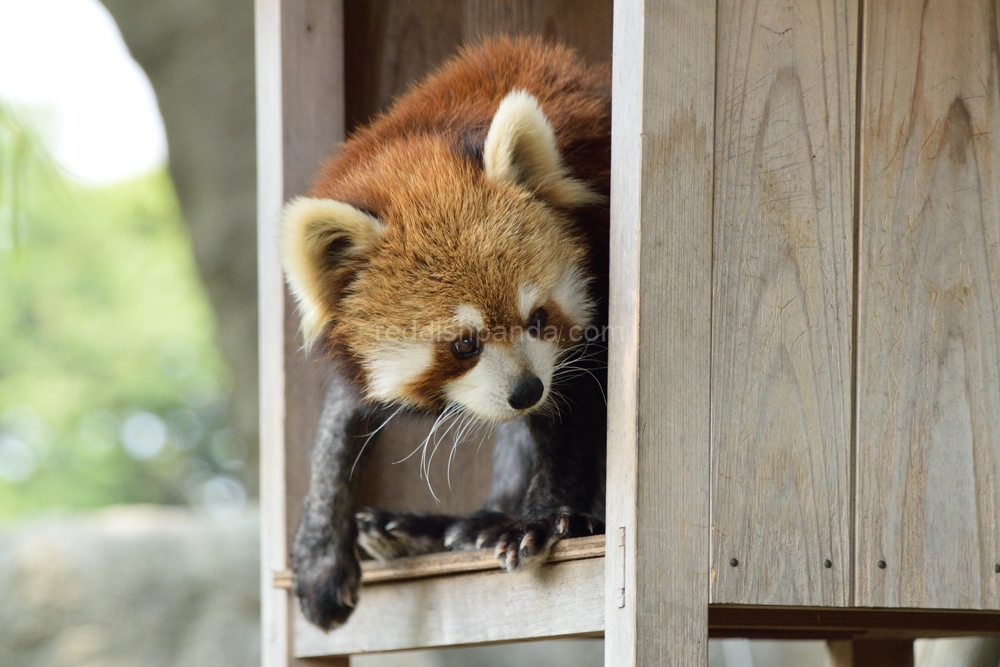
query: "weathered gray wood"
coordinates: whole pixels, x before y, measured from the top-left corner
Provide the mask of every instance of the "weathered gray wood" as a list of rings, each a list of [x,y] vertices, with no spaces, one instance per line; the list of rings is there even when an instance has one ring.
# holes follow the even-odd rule
[[[509,574],[501,570],[363,586],[359,605],[345,626],[330,633],[323,633],[299,616],[295,625],[297,656],[346,655],[356,653],[586,635],[598,635],[604,630],[604,562],[600,557],[541,566],[537,571]]]
[[[618,1],[615,5],[613,77],[611,288],[609,388],[608,523],[605,662],[609,665],[703,665],[707,662],[708,545],[709,410],[712,204],[716,3]]]
[[[792,4],[779,0],[724,0],[720,2],[715,142],[716,154],[712,396],[713,447],[712,454],[712,601],[722,603],[848,605],[851,588],[851,368],[857,0],[830,0]]]
[[[1000,559],[1000,193],[1000,101],[997,4],[988,0],[908,2],[904,0],[883,0],[866,4],[861,180],[861,226],[858,390],[857,601],[859,605],[956,608],[1000,608],[1000,576],[993,570]]]
[[[341,3],[315,0],[256,0],[256,18],[258,117],[258,243],[260,326],[262,576],[262,659],[266,667],[283,667],[298,662],[291,658],[290,609],[294,604],[288,591],[272,587],[273,573],[287,569],[287,544],[297,519],[307,473],[305,462],[307,445],[316,421],[322,376],[320,369],[301,358],[295,338],[297,327],[284,286],[277,249],[277,228],[281,207],[287,197],[304,189],[313,170],[343,135],[342,78],[342,38]],[[347,661],[338,660],[321,663],[345,666]]]

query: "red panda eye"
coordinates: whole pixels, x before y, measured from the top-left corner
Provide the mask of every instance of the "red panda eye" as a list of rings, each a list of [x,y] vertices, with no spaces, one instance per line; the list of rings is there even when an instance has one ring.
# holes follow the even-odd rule
[[[540,307],[534,311],[529,319],[528,332],[532,337],[537,338],[541,336],[542,330],[546,325],[547,321],[547,313],[544,308]]]
[[[452,351],[455,357],[462,360],[471,358],[478,355],[482,349],[478,335],[474,333],[467,333],[452,343]]]

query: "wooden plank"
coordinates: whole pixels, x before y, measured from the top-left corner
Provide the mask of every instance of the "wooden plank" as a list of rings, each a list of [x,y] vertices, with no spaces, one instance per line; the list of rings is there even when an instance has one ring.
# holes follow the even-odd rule
[[[358,607],[343,628],[325,634],[298,615],[295,627],[297,655],[302,657],[336,655],[577,636],[597,636],[604,630],[604,563],[600,557],[541,566],[536,571],[514,574],[494,571],[410,580],[363,587]]]
[[[861,177],[861,230],[858,377],[857,601],[860,605],[986,609],[1000,607],[1000,476],[1000,87],[997,7],[991,0],[929,0],[925,3],[883,0],[866,4]]]
[[[784,634],[805,639],[838,637],[874,639],[914,639],[922,637],[936,637],[982,635],[1000,636],[1000,611],[861,608],[783,607],[751,605],[711,605],[707,614],[712,637],[751,637],[760,638]]]
[[[712,601],[717,603],[849,605],[851,588],[851,370],[856,58],[857,0],[823,0],[813,3],[791,3],[784,0],[723,0],[720,4],[717,80],[712,402],[713,443],[712,464]]]
[[[716,3],[619,1],[615,3],[613,77],[609,406],[605,662],[609,665],[703,665],[707,663],[708,536],[709,413],[712,204]]]
[[[290,611],[295,604],[288,591],[272,588],[273,573],[287,569],[288,543],[297,520],[307,473],[307,450],[315,420],[322,375],[319,369],[295,355],[301,345],[294,340],[297,327],[284,286],[277,249],[278,222],[282,205],[289,196],[304,189],[313,170],[343,134],[342,87],[342,40],[341,3],[312,0],[255,0],[256,21],[258,149],[258,248],[261,403],[262,627],[262,663],[267,667],[303,664],[291,658]],[[347,665],[340,659],[321,664]]]
[[[472,572],[489,571],[499,568],[493,549],[428,554],[382,562],[362,561],[362,584],[372,584]],[[603,535],[597,535],[560,541],[554,545],[547,558],[547,563],[603,557],[605,552],[605,539]],[[281,588],[292,588],[292,573],[288,571],[274,573],[273,586]]]
[[[273,573],[285,570],[288,566],[284,509],[284,383],[283,326],[284,292],[280,264],[274,247],[264,241],[275,228],[283,201],[281,110],[281,69],[280,0],[255,0],[256,95],[258,176],[258,264],[260,444],[261,582],[262,666],[267,667],[284,667],[289,663],[288,592],[273,589],[269,584]]]

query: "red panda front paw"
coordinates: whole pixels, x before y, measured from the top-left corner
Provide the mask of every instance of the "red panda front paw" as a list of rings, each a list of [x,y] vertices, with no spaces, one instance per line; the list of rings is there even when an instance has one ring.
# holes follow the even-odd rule
[[[577,512],[565,507],[553,513],[540,516],[516,518],[497,512],[479,512],[454,524],[446,533],[445,545],[451,549],[493,548],[499,565],[510,572],[542,562],[555,542],[561,539],[604,533],[604,522],[593,515]]]
[[[355,515],[358,529],[358,545],[374,559],[384,561],[402,557],[443,551],[445,547],[444,540],[445,530],[457,520],[453,516],[385,511],[366,508]]]
[[[305,617],[311,622],[324,630],[341,626],[346,622],[357,603],[361,576],[360,564],[352,549],[322,553],[314,553],[297,557],[293,565],[294,575],[294,589]]]
[[[573,511],[569,508],[563,508],[547,516],[521,519],[504,531],[495,544],[495,555],[501,567],[511,572],[538,564],[545,560],[553,544],[562,539],[600,534],[604,533],[604,522],[593,515]]]

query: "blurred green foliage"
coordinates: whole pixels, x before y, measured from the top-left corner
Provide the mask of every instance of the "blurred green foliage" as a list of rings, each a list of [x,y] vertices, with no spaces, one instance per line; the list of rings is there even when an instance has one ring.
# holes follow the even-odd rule
[[[202,503],[206,492],[217,500],[234,500],[251,471],[246,470],[244,444],[226,422],[227,371],[214,341],[214,318],[198,276],[172,184],[165,170],[107,188],[89,189],[64,179],[46,156],[40,141],[23,120],[0,106],[0,521],[53,509],[93,507],[122,502]]]

